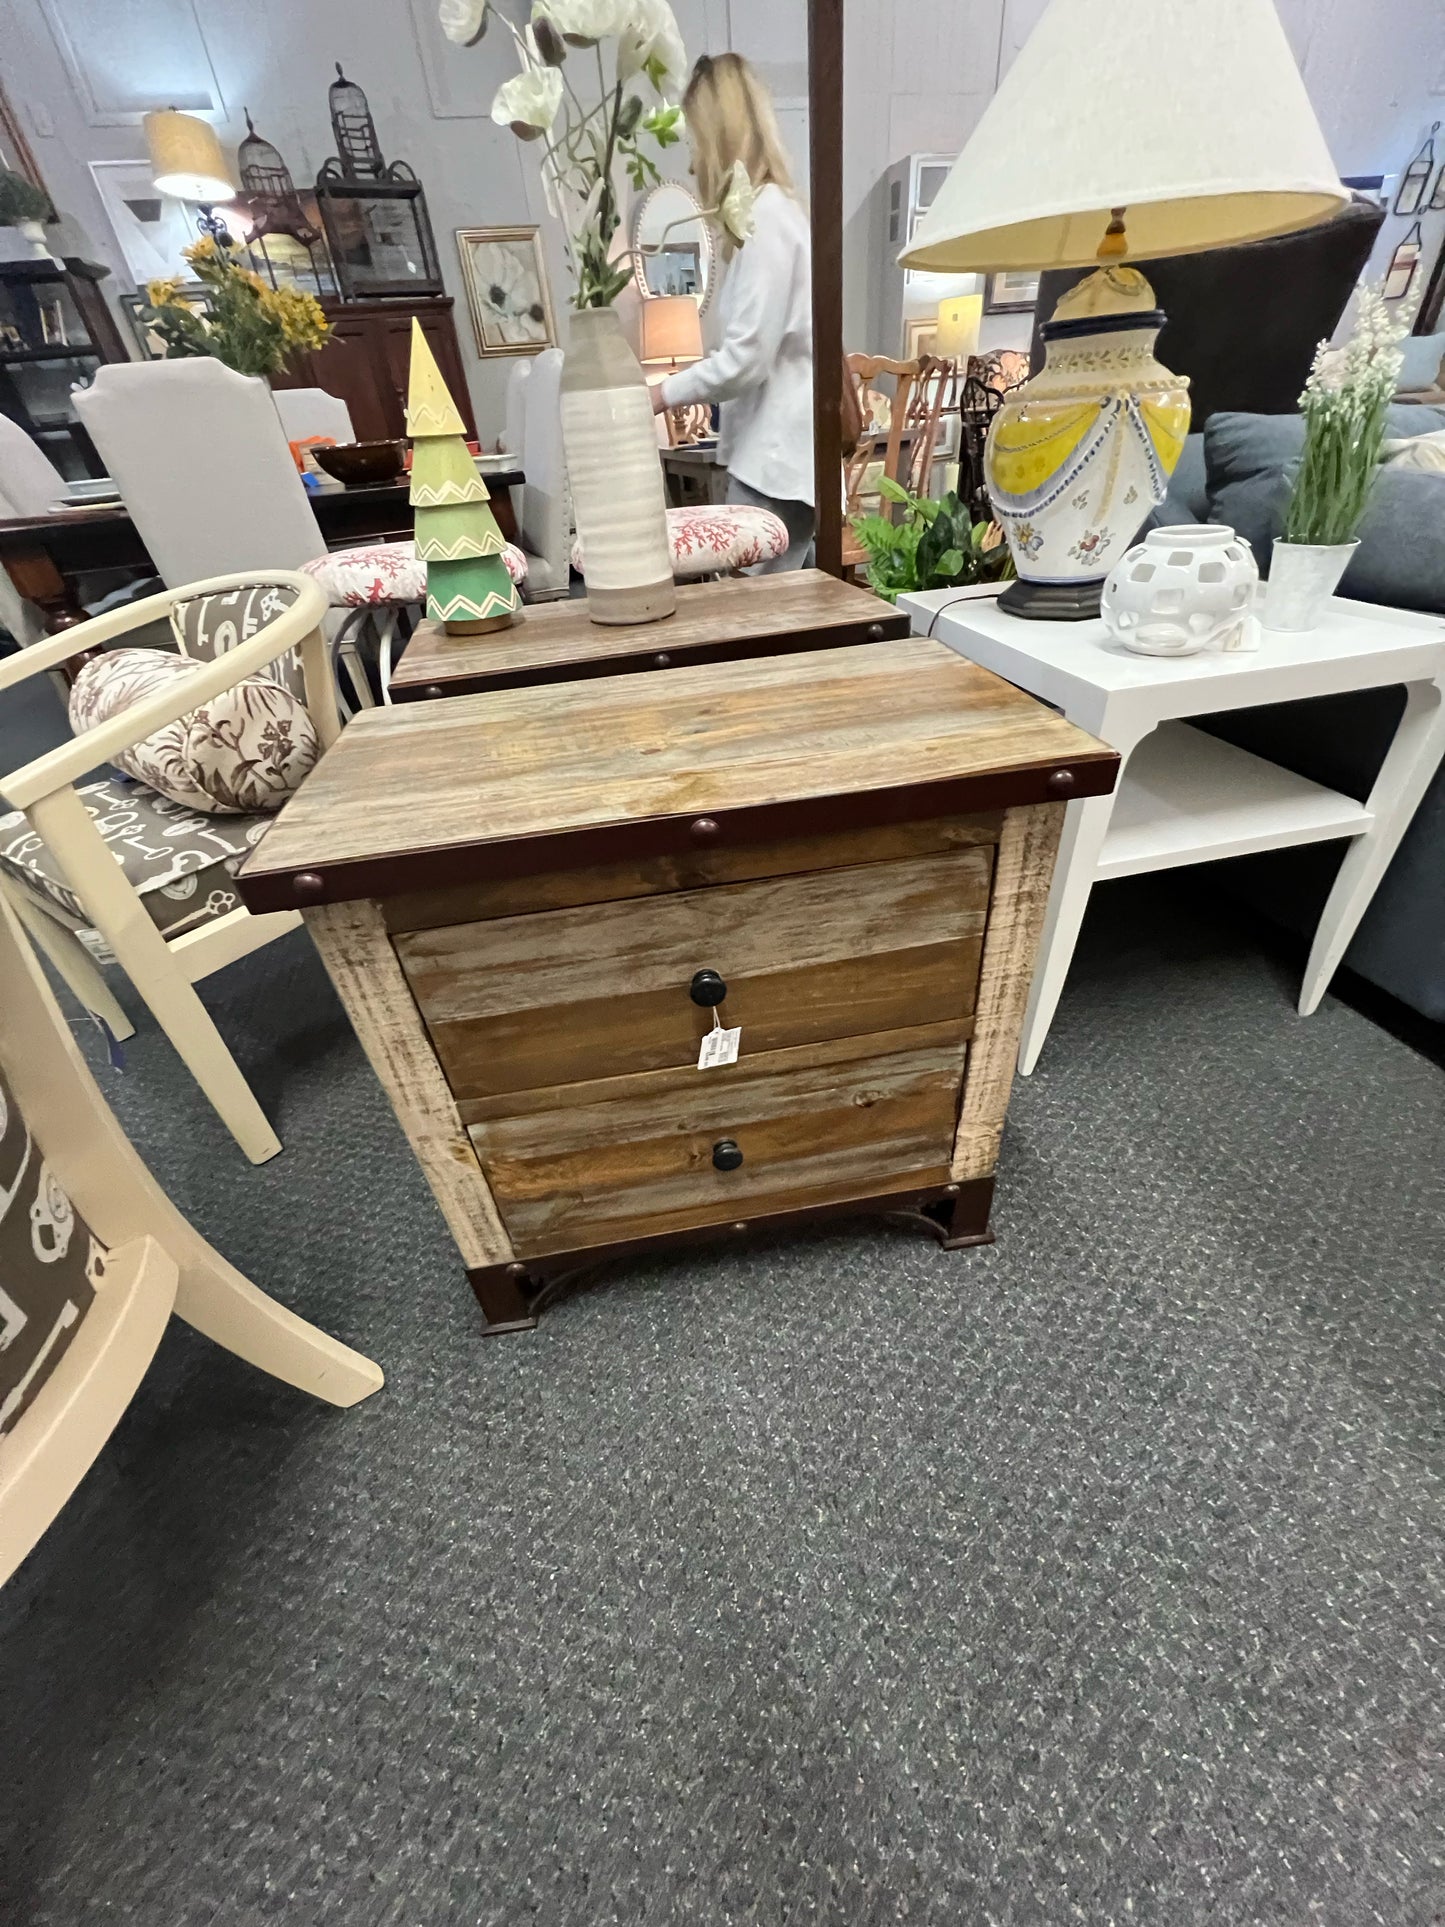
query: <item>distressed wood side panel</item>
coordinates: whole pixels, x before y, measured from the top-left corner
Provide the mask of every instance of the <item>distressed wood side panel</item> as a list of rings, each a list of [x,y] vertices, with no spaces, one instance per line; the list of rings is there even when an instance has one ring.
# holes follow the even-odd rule
[[[389,1098],[468,1268],[508,1261],[514,1254],[488,1185],[441,1072],[376,905],[365,901],[307,909],[305,922],[373,1068]]]
[[[1046,803],[1007,811],[996,861],[993,897],[984,942],[975,1016],[975,1042],[971,1052],[950,1176],[959,1181],[990,1175],[996,1164],[1017,1061],[1018,1047],[1066,806]]]
[[[463,1097],[687,1065],[713,1018],[687,994],[695,970],[718,970],[729,987],[721,1021],[742,1027],[749,1052],[967,1017],[972,1010],[993,851],[981,846],[935,857],[399,935],[395,947],[453,1091]]]
[[[501,917],[706,888],[755,879],[901,860],[978,845],[997,845],[1004,812],[997,810],[870,828],[823,836],[801,836],[765,843],[597,865],[395,895],[381,905],[387,928],[395,934]]]
[[[650,1079],[651,1089],[473,1125],[471,1132],[520,1255],[636,1237],[881,1192],[945,1182],[966,1043],[959,1026],[943,1041],[878,1056],[872,1039],[860,1039],[854,1062],[775,1069],[767,1058],[731,1073],[663,1072]],[[730,1137],[741,1147],[744,1162],[736,1170],[718,1171],[712,1163],[714,1145]]]

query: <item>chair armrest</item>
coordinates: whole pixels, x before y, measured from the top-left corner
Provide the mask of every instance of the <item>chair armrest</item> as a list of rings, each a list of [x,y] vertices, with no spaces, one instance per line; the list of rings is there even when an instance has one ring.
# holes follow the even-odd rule
[[[260,584],[295,588],[298,599],[251,638],[160,693],[27,764],[0,781],[0,795],[12,808],[27,809],[39,800],[73,784],[81,776],[268,665],[319,627],[328,607],[324,594],[311,578],[295,571],[251,572],[207,580],[145,600],[72,629],[54,645],[37,645],[23,654],[48,657],[37,669],[62,661],[84,649],[108,641],[194,597]]]

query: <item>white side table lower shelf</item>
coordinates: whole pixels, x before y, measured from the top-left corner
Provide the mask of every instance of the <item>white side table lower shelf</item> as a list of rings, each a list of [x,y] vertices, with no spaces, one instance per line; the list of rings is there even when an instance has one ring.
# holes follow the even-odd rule
[[[1445,620],[1336,599],[1321,629],[1304,636],[1266,634],[1261,651],[1166,659],[1134,656],[1108,637],[1101,623],[1025,622],[998,611],[995,592],[944,590],[901,598],[917,633],[932,634],[962,654],[1057,707],[1119,752],[1124,764],[1115,795],[1070,803],[1020,1050],[1019,1070],[1031,1072],[1051,1024],[1094,882],[1333,838],[1352,840],[1316,931],[1298,1004],[1303,1015],[1316,1009],[1445,751]],[[1398,684],[1407,688],[1405,710],[1369,798],[1362,804],[1191,726],[1183,719],[1237,708]]]

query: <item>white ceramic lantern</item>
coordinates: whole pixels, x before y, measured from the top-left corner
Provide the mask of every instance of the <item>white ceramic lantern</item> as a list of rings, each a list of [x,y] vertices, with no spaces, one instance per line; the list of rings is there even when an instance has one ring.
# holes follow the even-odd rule
[[[1228,526],[1207,524],[1158,527],[1127,553],[1105,581],[1101,609],[1108,632],[1135,653],[1165,656],[1187,656],[1213,645],[1228,649],[1242,646],[1254,627],[1247,619],[1259,573],[1249,544]]]

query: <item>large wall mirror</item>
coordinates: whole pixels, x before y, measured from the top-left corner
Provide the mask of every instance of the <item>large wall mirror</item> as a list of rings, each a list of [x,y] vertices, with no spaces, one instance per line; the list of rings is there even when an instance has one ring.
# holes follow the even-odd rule
[[[715,259],[714,237],[697,200],[685,185],[665,181],[652,189],[634,205],[631,235],[637,285],[644,296],[694,295],[705,312],[713,290]]]

